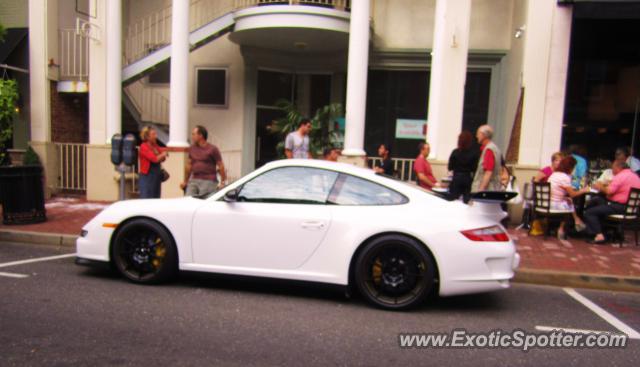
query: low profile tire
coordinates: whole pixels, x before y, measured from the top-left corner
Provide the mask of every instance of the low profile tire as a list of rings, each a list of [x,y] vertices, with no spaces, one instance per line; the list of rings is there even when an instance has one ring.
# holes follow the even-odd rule
[[[142,284],[156,284],[167,280],[177,273],[178,263],[177,250],[172,238],[167,230],[157,222],[146,219],[137,219],[126,223],[118,229],[113,242],[111,257],[116,268],[122,275],[131,281]]]
[[[360,252],[356,260],[354,277],[358,290],[367,301],[380,308],[391,310],[401,310],[415,307],[423,303],[434,287],[436,270],[435,262],[423,245],[411,238],[399,235],[386,235],[373,240]]]

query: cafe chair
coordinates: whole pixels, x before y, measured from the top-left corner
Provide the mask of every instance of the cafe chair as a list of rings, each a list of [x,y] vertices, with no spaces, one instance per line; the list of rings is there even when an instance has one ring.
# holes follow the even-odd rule
[[[550,231],[551,221],[559,224],[563,221],[567,221],[571,220],[573,211],[569,210],[559,210],[551,209],[551,188],[550,183],[537,183],[533,182],[533,200],[532,221],[537,219],[544,220],[545,224],[544,236],[545,240]],[[529,233],[532,232],[530,228]]]
[[[633,230],[634,232],[635,245],[638,246],[638,232],[640,229],[639,213],[640,205],[640,188],[631,188],[623,213],[610,215],[606,219],[604,225],[608,227],[612,227],[616,229],[620,247],[623,243],[625,238],[625,230]]]

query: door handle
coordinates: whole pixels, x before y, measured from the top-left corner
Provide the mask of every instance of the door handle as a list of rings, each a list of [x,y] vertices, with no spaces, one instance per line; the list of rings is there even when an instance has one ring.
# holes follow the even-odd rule
[[[302,228],[307,229],[320,229],[324,228],[325,224],[324,222],[318,221],[305,221],[307,222],[303,222],[300,224]]]

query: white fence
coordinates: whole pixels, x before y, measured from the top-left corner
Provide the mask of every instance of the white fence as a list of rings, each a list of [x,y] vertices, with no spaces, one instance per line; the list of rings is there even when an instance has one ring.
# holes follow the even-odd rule
[[[394,169],[394,176],[399,179],[405,181],[415,181],[415,174],[413,168],[414,159],[408,158],[392,158],[393,165]],[[368,158],[368,163],[372,166],[381,162],[381,158],[377,157],[373,158]]]
[[[80,191],[85,191],[87,179],[86,175],[87,169],[87,153],[86,144],[66,143],[54,143],[56,149],[58,178],[56,184],[56,188],[61,190]]]

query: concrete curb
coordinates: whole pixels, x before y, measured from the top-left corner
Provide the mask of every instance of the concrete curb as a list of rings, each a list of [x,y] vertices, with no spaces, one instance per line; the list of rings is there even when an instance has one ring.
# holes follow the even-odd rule
[[[557,271],[530,269],[516,269],[516,274],[513,280],[514,282],[569,287],[586,288],[615,291],[640,292],[640,277],[629,277],[614,275],[581,273]]]
[[[64,234],[35,232],[12,230],[0,230],[0,242],[8,242],[29,243],[54,246],[63,247],[75,247],[77,236]]]

